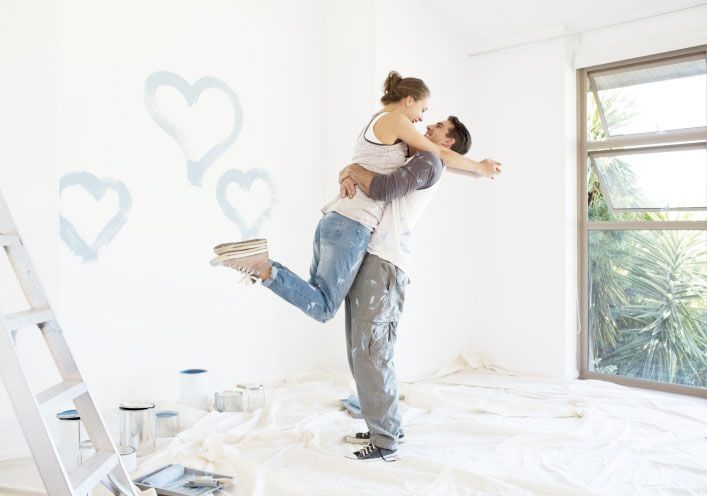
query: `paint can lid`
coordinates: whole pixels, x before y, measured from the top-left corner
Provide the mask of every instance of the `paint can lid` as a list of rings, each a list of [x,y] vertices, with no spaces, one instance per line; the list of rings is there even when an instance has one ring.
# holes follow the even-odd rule
[[[200,374],[205,373],[208,371],[205,369],[186,369],[181,371],[180,370],[180,374]]]
[[[73,409],[72,410],[68,410],[57,413],[56,417],[60,420],[79,420],[80,418],[79,414],[78,414],[77,410]]]
[[[119,405],[119,409],[132,411],[137,410],[145,410],[150,409],[155,407],[155,403],[123,403]]]
[[[260,383],[241,383],[236,385],[238,386],[236,387],[248,390],[260,390],[264,389],[264,385]]]
[[[136,452],[136,449],[131,446],[121,445],[117,447],[117,450],[120,456],[123,456],[130,455]]]
[[[220,398],[237,397],[243,396],[243,391],[241,390],[223,390],[225,391],[218,392],[217,391],[216,396]]]

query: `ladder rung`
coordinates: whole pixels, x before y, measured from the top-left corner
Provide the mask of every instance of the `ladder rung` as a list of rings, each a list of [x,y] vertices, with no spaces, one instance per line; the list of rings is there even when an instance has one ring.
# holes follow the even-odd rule
[[[19,237],[15,235],[0,235],[0,246],[13,246],[20,245],[21,243]]]
[[[61,405],[77,398],[88,391],[85,383],[81,381],[63,381],[55,385],[36,395],[37,402],[42,410],[46,412],[52,412]]]
[[[119,462],[117,455],[113,452],[104,452],[98,451],[85,463],[78,468],[75,472],[71,474],[70,479],[75,495],[84,495],[90,492]]]
[[[53,319],[53,315],[51,309],[32,309],[30,310],[24,311],[6,315],[5,318],[7,326],[10,330],[15,330],[25,326],[41,324],[49,321]]]

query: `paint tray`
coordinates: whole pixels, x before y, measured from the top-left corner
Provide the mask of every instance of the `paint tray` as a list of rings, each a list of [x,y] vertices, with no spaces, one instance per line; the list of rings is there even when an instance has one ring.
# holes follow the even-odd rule
[[[190,480],[197,476],[211,476],[216,478],[233,480],[233,477],[195,469],[173,464],[163,467],[133,481],[141,490],[154,489],[158,495],[171,496],[200,496],[210,494],[229,486],[213,487],[205,487],[191,488],[185,485]]]

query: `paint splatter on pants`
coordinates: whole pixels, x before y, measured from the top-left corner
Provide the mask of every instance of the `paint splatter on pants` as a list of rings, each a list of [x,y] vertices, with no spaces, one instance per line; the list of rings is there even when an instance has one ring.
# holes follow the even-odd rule
[[[273,262],[271,276],[262,283],[279,296],[300,309],[307,315],[320,322],[326,322],[334,316],[352,285],[359,267],[364,257],[371,235],[370,229],[359,223],[335,212],[329,212],[322,217],[315,232],[309,282],[305,281],[278,262]]]
[[[347,354],[350,368],[355,380],[362,413],[371,434],[371,442],[380,448],[397,449],[397,435],[402,433],[397,381],[393,361],[398,322],[403,310],[405,288],[410,283],[406,274],[391,263],[374,255],[367,253],[345,301]]]

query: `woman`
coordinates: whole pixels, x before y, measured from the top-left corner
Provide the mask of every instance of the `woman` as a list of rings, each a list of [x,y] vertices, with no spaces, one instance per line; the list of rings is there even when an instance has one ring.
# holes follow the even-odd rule
[[[280,263],[269,261],[266,240],[249,240],[221,245],[214,248],[218,256],[211,264],[223,264],[262,281],[265,286],[318,321],[325,322],[334,316],[353,283],[366,251],[372,232],[380,221],[385,202],[371,199],[358,189],[348,197],[337,198],[322,209],[324,215],[316,228],[312,261],[309,281],[304,281]],[[431,152],[439,156],[448,167],[472,174],[493,177],[497,169],[492,161],[475,162],[447,148],[430,141],[417,131],[413,124],[421,121],[431,93],[425,83],[419,78],[402,78],[397,72],[391,71],[383,84],[382,109],[376,113],[358,137],[352,161],[376,173],[389,174],[403,165],[410,150]]]

